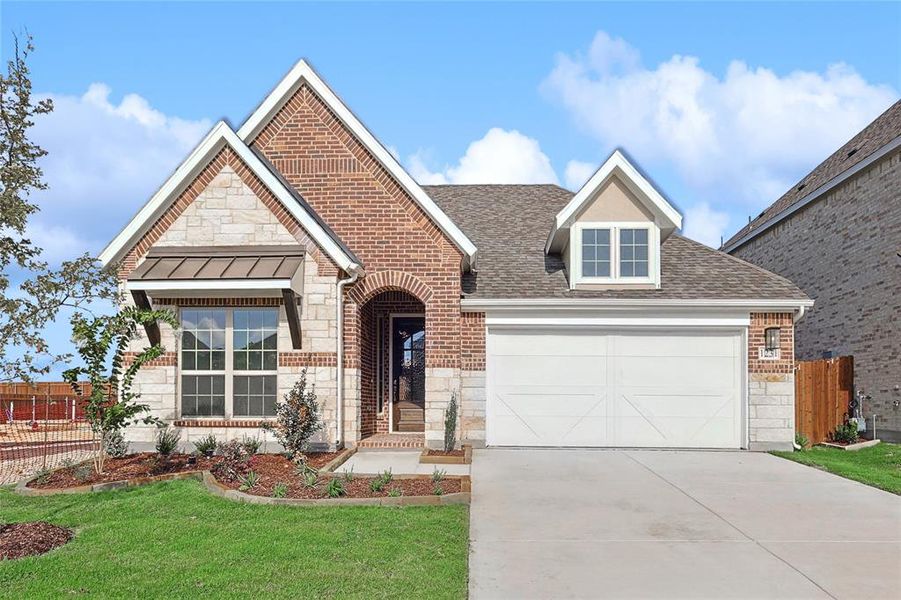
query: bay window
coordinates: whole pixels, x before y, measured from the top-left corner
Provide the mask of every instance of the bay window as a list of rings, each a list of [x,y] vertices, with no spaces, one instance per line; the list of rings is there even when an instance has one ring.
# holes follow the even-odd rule
[[[181,314],[182,329],[181,360],[181,415],[185,417],[266,417],[274,415],[277,392],[277,346],[278,308],[231,309],[216,308],[212,309],[182,309]]]

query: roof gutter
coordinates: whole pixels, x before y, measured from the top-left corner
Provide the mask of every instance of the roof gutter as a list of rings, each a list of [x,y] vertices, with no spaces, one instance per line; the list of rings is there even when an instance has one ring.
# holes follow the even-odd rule
[[[798,320],[815,302],[810,299],[671,299],[647,298],[636,299],[604,298],[565,298],[531,299],[522,298],[496,299],[464,298],[461,302],[461,311],[466,312],[484,312],[490,310],[521,311],[554,309],[559,310],[613,309],[634,310],[645,310],[649,308],[682,309],[716,308],[780,311],[791,311],[796,313]]]
[[[901,146],[901,136],[898,136],[868,157],[841,173],[826,183],[811,192],[798,201],[756,227],[750,230],[736,241],[728,243],[720,249],[725,252],[730,253],[779,223],[818,199],[822,195],[828,192]]]

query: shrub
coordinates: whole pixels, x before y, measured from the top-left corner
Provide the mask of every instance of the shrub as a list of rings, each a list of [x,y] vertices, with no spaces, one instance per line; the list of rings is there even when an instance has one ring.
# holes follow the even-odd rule
[[[388,496],[391,497],[398,497],[402,496],[402,490],[399,488],[393,488],[388,491]]]
[[[438,484],[445,479],[446,474],[446,470],[439,470],[436,466],[431,477],[433,483]]]
[[[371,491],[376,492],[381,492],[383,488],[389,484],[393,480],[393,475],[390,468],[383,472],[375,478],[370,482],[370,487]]]
[[[218,442],[216,438],[213,434],[209,434],[192,443],[194,444],[196,452],[204,456],[212,457],[216,450],[218,445]]]
[[[281,482],[277,482],[273,488],[272,495],[273,498],[284,498],[287,494],[288,488],[287,484]]]
[[[163,427],[158,430],[156,437],[156,442],[155,447],[156,451],[161,457],[168,458],[171,454],[177,450],[180,442],[181,434],[179,430],[167,427]]]
[[[445,410],[444,429],[444,451],[449,452],[454,450],[456,442],[456,432],[457,416],[458,410],[456,393],[454,391],[451,396],[447,409]]]
[[[83,463],[76,466],[73,470],[73,476],[76,480],[80,482],[84,482],[88,480],[93,472],[93,468],[91,464],[87,463]]]
[[[337,498],[346,495],[346,490],[341,480],[337,478],[332,478],[329,482],[326,488],[326,494],[331,498]]]
[[[353,481],[355,477],[354,471],[352,466],[349,470],[345,469],[343,473],[344,480],[349,483]]]
[[[806,436],[799,432],[795,433],[795,444],[800,447],[801,450],[806,450],[809,446],[809,440]]]
[[[264,423],[263,428],[271,432],[284,448],[290,459],[300,463],[305,462],[304,453],[307,449],[312,436],[323,428],[323,424],[314,387],[307,388],[307,370],[304,369],[294,386],[276,406],[276,418],[274,423]]]
[[[313,489],[318,485],[318,473],[315,471],[308,471],[303,474],[304,481],[304,485],[308,488]]]
[[[50,469],[45,467],[37,471],[35,479],[36,482],[43,485],[48,482],[52,472]]]
[[[121,430],[116,429],[109,432],[106,437],[106,449],[107,455],[113,458],[123,458],[128,454],[129,444],[124,438]]]
[[[252,437],[244,436],[242,439],[241,444],[249,456],[250,455],[254,455],[258,453],[262,445],[262,441],[256,437]]]
[[[857,442],[859,438],[858,426],[856,421],[852,420],[848,420],[844,424],[837,427],[830,435],[830,441],[837,443],[846,443],[848,444]]]
[[[259,476],[252,470],[244,476],[239,478],[240,484],[239,491],[247,491],[253,488],[258,484],[259,480]]]
[[[227,442],[220,442],[217,446],[217,450],[223,459],[219,466],[219,470],[228,478],[235,480],[241,476],[246,468],[250,458],[242,444],[237,440],[234,439]]]
[[[433,491],[434,495],[439,496],[443,495],[444,492],[442,486],[438,483],[437,482],[434,486]]]

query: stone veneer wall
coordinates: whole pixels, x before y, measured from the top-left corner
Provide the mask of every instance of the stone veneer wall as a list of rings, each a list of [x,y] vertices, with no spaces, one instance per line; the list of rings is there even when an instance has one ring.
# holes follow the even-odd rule
[[[796,325],[796,352],[799,360],[822,359],[825,354],[854,356],[854,386],[872,398],[864,401],[863,410],[870,426],[875,413],[880,437],[901,439],[901,282],[901,260],[897,255],[901,245],[901,150],[895,150],[779,224],[734,250],[732,254],[790,279],[815,301],[815,305]]]
[[[304,267],[304,287],[301,303],[302,350],[293,350],[284,309],[279,310],[278,350],[278,392],[280,396],[291,390],[303,369],[307,368],[308,383],[315,386],[327,427],[314,441],[320,447],[331,447],[335,444],[336,380],[336,272],[330,263],[324,263],[321,255],[301,229],[292,234],[281,218],[266,205],[233,167],[234,162],[215,166],[219,172],[209,177],[208,186],[199,189],[197,195],[186,202],[179,213],[156,237],[148,248],[159,246],[198,246],[269,245],[304,246],[307,250]],[[178,402],[180,386],[177,365],[180,335],[169,327],[161,326],[162,342],[167,351],[164,358],[144,367],[136,377],[135,390],[151,408],[151,414],[169,422],[177,422],[180,416]],[[256,436],[270,442],[272,436],[255,426],[258,421],[253,419],[239,420],[189,420],[184,423],[182,442],[189,449],[191,442],[210,433],[222,439]],[[282,306],[281,298],[154,298],[154,306],[178,311],[182,307],[217,307]],[[155,433],[154,427],[136,426],[127,429],[127,437],[136,450],[152,446]],[[129,349],[137,351],[149,343],[142,331]],[[144,255],[134,258],[136,266]]]
[[[793,317],[792,313],[752,313],[748,336],[748,414],[749,450],[791,449],[794,438],[795,425],[794,352]],[[778,360],[759,360],[759,350],[765,345],[764,332],[769,327],[778,327],[780,331],[780,356]]]

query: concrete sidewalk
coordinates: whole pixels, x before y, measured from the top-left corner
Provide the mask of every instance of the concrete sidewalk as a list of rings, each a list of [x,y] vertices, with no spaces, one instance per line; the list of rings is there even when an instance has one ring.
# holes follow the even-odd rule
[[[901,497],[766,454],[738,452],[543,450],[491,450],[475,451],[471,515],[470,598],[898,598],[901,593]]]

